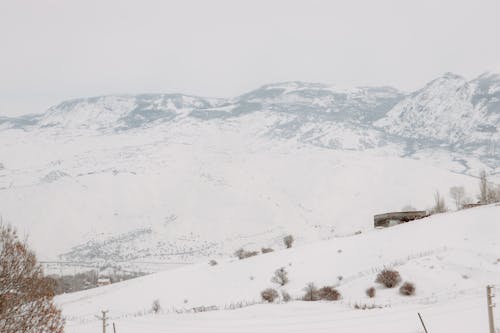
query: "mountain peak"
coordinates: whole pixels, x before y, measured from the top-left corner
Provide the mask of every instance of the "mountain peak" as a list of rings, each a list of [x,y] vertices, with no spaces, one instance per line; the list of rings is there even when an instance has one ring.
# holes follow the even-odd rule
[[[442,76],[441,74],[441,78],[445,79],[454,80],[463,80],[465,79],[461,76],[457,74],[450,72],[445,72]]]

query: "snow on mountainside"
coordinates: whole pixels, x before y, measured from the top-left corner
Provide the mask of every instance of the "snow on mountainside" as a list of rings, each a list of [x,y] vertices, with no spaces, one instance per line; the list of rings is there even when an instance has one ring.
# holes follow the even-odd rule
[[[3,218],[30,233],[32,242],[44,258],[53,258],[62,253],[65,260],[92,261],[156,260],[189,262],[210,256],[225,256],[241,246],[255,247],[277,244],[285,233],[296,233],[300,242],[336,237],[371,228],[373,214],[387,210],[397,210],[408,204],[424,209],[430,207],[434,190],[446,193],[451,185],[464,185],[473,199],[477,180],[463,174],[476,175],[482,167],[494,174],[500,171],[500,157],[495,153],[499,138],[499,76],[489,73],[468,82],[456,75],[448,74],[435,80],[419,91],[407,95],[389,87],[365,87],[342,89],[320,84],[289,82],[271,84],[234,98],[205,98],[176,94],[117,95],[79,99],[60,103],[41,115],[0,119],[0,164],[0,212]],[[57,230],[58,238],[55,243],[53,230]]]
[[[194,109],[205,108],[211,106],[209,101],[201,98],[176,94],[145,94],[132,96],[128,95],[118,96],[107,96],[73,100],[62,103],[49,109],[41,118],[39,125],[43,127],[84,128],[107,130],[108,129],[127,129],[136,127],[159,120],[167,121],[179,115],[182,115]]]
[[[42,117],[38,124],[42,127],[85,128],[107,130],[136,128],[156,121],[168,121],[181,116],[189,116],[194,118],[207,119],[235,117],[258,111],[280,112],[303,117],[302,120],[312,120],[316,117],[353,122],[378,119],[403,97],[402,93],[390,87],[362,87],[349,90],[342,90],[324,85],[299,82],[284,82],[286,83],[267,85],[233,99],[212,99],[176,94],[155,94],[108,96],[71,100],[50,108]]]
[[[429,83],[424,88],[409,95],[388,112],[387,116],[377,121],[375,125],[392,134],[433,144],[448,144],[461,151],[477,151],[481,156],[498,159],[500,148],[500,74],[492,73],[486,73],[470,81],[448,72],[443,76]]]
[[[342,332],[418,332],[421,327],[415,312],[422,312],[429,329],[456,332],[485,331],[487,324],[485,312],[484,285],[489,284],[500,284],[499,254],[500,250],[498,216],[500,216],[500,206],[496,205],[437,215],[386,229],[369,231],[361,234],[273,252],[242,260],[232,259],[221,260],[217,266],[211,266],[206,262],[151,275],[100,288],[59,296],[55,299],[69,320],[67,333],[92,332],[100,323],[93,316],[102,309],[109,309],[109,315],[121,331],[128,332],[147,329],[151,332],[163,332],[165,328],[186,332],[289,332],[291,325],[301,331],[318,332],[331,331],[332,327]],[[287,291],[295,298],[302,297],[306,283],[314,282],[317,286],[334,285],[342,295],[342,300],[334,302],[311,302],[293,301],[287,304],[262,304],[234,311],[214,311],[203,314],[176,314],[173,310],[190,309],[203,306],[220,308],[240,302],[260,302],[260,291],[270,287]],[[398,270],[403,280],[413,282],[417,288],[414,296],[401,296],[396,288],[389,289],[373,283],[378,271],[388,267]],[[274,271],[283,266],[288,273],[289,283],[281,287],[270,281]],[[158,300],[164,312],[156,315],[149,313],[153,300]],[[371,310],[356,310],[352,307],[355,303],[380,306]],[[376,286],[376,296],[369,299],[364,290],[371,286]],[[309,312],[304,316],[297,316],[306,306]],[[251,315],[259,312],[258,321]],[[241,319],[246,314],[251,318]],[[268,317],[265,313],[276,314]]]

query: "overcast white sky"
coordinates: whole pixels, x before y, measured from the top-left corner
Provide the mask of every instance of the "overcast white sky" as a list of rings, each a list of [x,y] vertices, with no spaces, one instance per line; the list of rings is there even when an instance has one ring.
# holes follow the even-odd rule
[[[444,72],[451,71],[469,78],[500,65],[500,0],[413,0],[347,0],[343,1],[285,0],[198,0],[161,1],[101,0],[0,0],[0,115],[9,116],[39,112],[65,99],[115,93],[180,92],[206,96],[230,97],[270,82],[293,80],[322,82],[347,87],[361,85],[391,85],[404,90],[415,89]]]

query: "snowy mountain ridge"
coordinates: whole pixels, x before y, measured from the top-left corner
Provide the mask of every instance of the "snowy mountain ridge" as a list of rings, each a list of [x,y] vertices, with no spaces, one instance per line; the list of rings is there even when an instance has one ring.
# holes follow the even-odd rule
[[[361,87],[349,89],[342,89],[318,83],[288,82],[269,84],[234,98],[207,98],[178,94],[113,95],[72,100],[60,103],[41,115],[16,118],[0,118],[0,128],[23,128],[27,130],[56,130],[63,131],[72,129],[95,130],[108,133],[152,127],[171,121],[179,126],[188,121],[224,121],[257,113],[261,114],[259,133],[282,139],[290,139],[323,147],[361,150],[393,144],[399,145],[408,154],[413,154],[416,150],[443,147],[452,152],[465,153],[490,162],[493,169],[499,165],[497,154],[500,141],[500,74],[493,72],[487,72],[469,81],[456,74],[448,73],[428,83],[420,90],[407,94],[390,87]]]

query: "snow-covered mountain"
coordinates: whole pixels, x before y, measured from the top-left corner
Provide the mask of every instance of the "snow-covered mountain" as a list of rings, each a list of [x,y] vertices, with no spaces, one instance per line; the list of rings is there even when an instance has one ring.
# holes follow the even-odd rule
[[[489,72],[469,82],[450,73],[431,82],[419,91],[407,94],[390,87],[366,87],[343,89],[320,84],[293,82],[271,84],[234,98],[206,98],[176,94],[117,95],[80,99],[64,102],[39,115],[0,119],[0,212],[4,219],[29,232],[36,249],[45,257],[52,258],[64,252],[63,259],[82,261],[110,260],[119,261],[152,259],[162,261],[192,261],[209,256],[224,256],[241,246],[258,247],[278,244],[284,234],[294,233],[300,242],[343,236],[372,227],[372,214],[388,210],[397,210],[408,204],[424,209],[430,207],[435,189],[447,194],[449,186],[464,185],[473,199],[477,179],[470,177],[485,167],[492,175],[500,172],[500,157],[495,154],[500,138],[499,76]]]
[[[13,118],[0,118],[0,128],[21,128],[25,129],[94,130],[107,133],[142,129],[169,122],[212,120],[218,121],[244,117],[261,112],[259,133],[282,139],[291,139],[323,147],[362,150],[396,143],[408,154],[427,149],[440,147],[452,152],[465,153],[488,161],[493,168],[498,166],[497,155],[500,138],[500,74],[489,71],[470,81],[449,72],[430,82],[421,89],[412,93],[404,93],[390,87],[361,87],[350,89],[342,89],[317,83],[287,82],[268,85],[234,98],[206,98],[177,94],[116,95],[78,99],[64,102],[51,108],[42,115]]]
[[[497,159],[500,154],[500,74],[492,73],[486,73],[470,81],[466,81],[463,77],[451,73],[447,73],[441,77],[430,82],[423,88],[409,95],[390,110],[385,117],[375,122],[376,126],[391,134],[418,141],[420,145],[449,145],[454,151],[475,152],[480,156]]]

